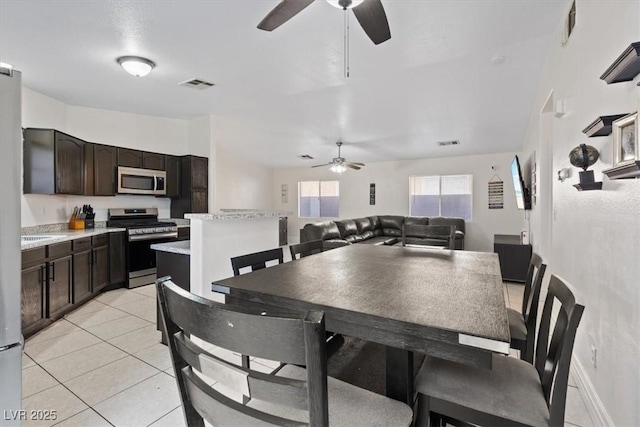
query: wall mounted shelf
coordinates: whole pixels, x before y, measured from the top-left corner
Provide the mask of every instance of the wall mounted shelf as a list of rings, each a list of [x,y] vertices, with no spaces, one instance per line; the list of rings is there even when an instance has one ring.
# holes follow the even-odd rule
[[[587,183],[580,183],[572,185],[579,191],[596,190],[601,190],[602,188],[602,182],[589,182]]]
[[[630,45],[613,63],[603,74],[600,78],[609,84],[634,80],[633,79],[640,71],[640,42],[635,42]]]
[[[608,176],[609,179],[627,179],[636,178],[640,177],[640,161],[636,160],[634,162],[604,170],[603,169],[603,173]]]
[[[615,114],[617,115],[600,116],[585,128],[582,132],[586,134],[588,137],[592,137],[607,136],[611,134],[612,130],[612,122],[620,118],[625,116],[627,114]]]

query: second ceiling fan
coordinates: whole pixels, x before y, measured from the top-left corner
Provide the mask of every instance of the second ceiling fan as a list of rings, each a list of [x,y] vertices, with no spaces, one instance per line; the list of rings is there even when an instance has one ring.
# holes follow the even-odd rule
[[[312,166],[312,168],[327,166],[330,166],[330,171],[340,174],[344,173],[348,168],[356,170],[360,170],[366,164],[357,162],[347,162],[345,158],[341,157],[341,146],[344,144],[341,142],[337,142],[336,144],[338,147],[338,157],[333,158],[331,162],[324,164]]]
[[[331,5],[345,10],[352,9],[356,18],[367,35],[376,45],[382,43],[391,38],[388,22],[381,0],[327,0]],[[283,0],[259,23],[258,28],[267,31],[271,31],[283,24],[311,4],[315,0]]]

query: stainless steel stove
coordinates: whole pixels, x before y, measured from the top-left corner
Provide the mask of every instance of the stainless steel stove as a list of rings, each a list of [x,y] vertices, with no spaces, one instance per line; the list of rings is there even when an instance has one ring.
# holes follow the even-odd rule
[[[128,272],[128,287],[131,288],[154,283],[156,279],[156,260],[155,251],[150,248],[151,244],[162,243],[177,240],[178,236],[178,229],[175,222],[163,221],[158,221],[158,213],[157,208],[143,208],[123,209],[108,209],[107,227],[119,227],[127,229],[128,242],[126,252]]]

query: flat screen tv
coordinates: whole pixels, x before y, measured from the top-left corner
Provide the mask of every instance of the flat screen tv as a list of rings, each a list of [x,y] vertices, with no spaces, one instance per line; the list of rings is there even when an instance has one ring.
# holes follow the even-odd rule
[[[516,154],[511,164],[511,172],[514,185],[517,208],[523,210],[527,209],[531,209],[531,205],[529,192],[525,185],[522,174],[518,157]]]

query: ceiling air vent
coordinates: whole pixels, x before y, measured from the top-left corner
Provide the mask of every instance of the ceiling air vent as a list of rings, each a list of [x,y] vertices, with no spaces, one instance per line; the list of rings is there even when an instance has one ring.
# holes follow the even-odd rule
[[[298,157],[305,160],[309,160],[314,159],[313,157],[307,154],[302,154],[304,155],[299,155]]]
[[[193,79],[182,82],[178,84],[180,86],[187,87],[199,90],[204,90],[214,86],[214,84],[210,82],[206,81],[202,79],[195,78]]]
[[[447,141],[441,141],[437,142],[437,145],[440,146],[447,146],[454,145],[458,145],[461,143],[457,140],[451,140]]]

